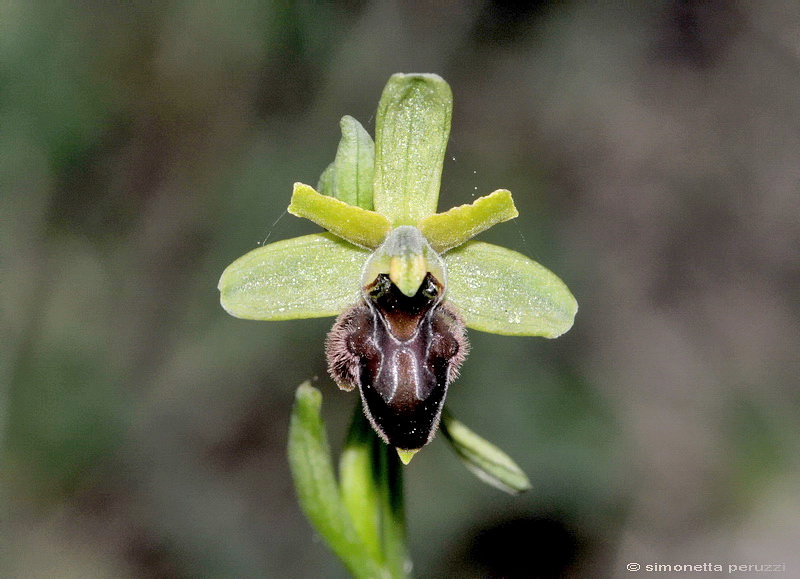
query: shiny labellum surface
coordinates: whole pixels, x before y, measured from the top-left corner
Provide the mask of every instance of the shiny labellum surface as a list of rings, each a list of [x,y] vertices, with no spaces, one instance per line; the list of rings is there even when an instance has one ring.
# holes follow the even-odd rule
[[[366,414],[375,429],[386,442],[401,449],[419,449],[430,441],[437,428],[449,383],[455,378],[468,350],[465,328],[462,319],[442,301],[442,286],[429,272],[414,297],[407,297],[390,281],[388,275],[381,274],[366,288],[363,300],[339,316],[328,336],[326,351],[331,375],[341,388],[349,390],[358,385]]]

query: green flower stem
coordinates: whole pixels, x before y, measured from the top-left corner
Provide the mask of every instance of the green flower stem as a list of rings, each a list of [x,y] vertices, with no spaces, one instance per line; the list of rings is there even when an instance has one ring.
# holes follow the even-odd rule
[[[339,462],[341,495],[356,530],[365,547],[365,552],[381,563],[391,578],[404,578],[410,563],[405,543],[405,524],[402,469],[392,448],[381,441],[375,433],[358,404],[355,410],[347,440]]]
[[[380,100],[376,117],[375,170],[373,189],[375,210],[389,218],[393,225],[416,225],[423,218],[436,212],[445,151],[449,135],[452,109],[452,95],[449,85],[439,76],[432,74],[395,74],[388,81]]]
[[[431,215],[423,219],[418,226],[423,235],[428,241],[436,252],[441,253],[464,243],[476,235],[499,223],[516,218],[518,214],[510,192],[502,189],[478,199],[471,204],[454,207],[445,212]]]
[[[382,491],[379,484],[381,474],[377,458],[376,436],[365,416],[359,402],[356,406],[346,442],[339,461],[339,475],[342,500],[352,520],[357,533],[364,544],[368,555],[377,560],[382,560],[384,556],[381,540],[381,514],[377,508],[381,501],[379,496]]]
[[[391,225],[388,219],[382,215],[344,202],[336,198],[322,195],[309,186],[301,183],[295,183],[292,198],[287,211],[293,215],[309,219],[336,235],[358,246],[371,249],[377,248],[383,241],[391,229]]]
[[[357,578],[370,579],[389,576],[383,567],[373,558],[368,555],[355,527],[341,498],[334,474],[326,432],[320,414],[322,396],[318,389],[305,382],[298,388],[290,423],[288,447],[289,460],[300,505],[308,518],[333,551],[344,563],[350,572]]]
[[[381,533],[386,566],[393,578],[399,578],[406,577],[411,568],[411,564],[406,547],[405,538],[405,507],[402,466],[396,453],[392,447],[383,443],[374,434],[374,443],[379,454],[380,478],[382,488],[380,509],[381,513]]]

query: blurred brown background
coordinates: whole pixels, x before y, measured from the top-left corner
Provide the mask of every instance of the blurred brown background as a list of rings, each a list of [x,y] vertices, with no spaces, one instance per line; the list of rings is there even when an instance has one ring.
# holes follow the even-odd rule
[[[296,505],[285,455],[287,421],[296,385],[318,376],[332,441],[338,447],[356,398],[338,391],[326,377],[322,344],[332,319],[263,323],[233,319],[219,307],[216,283],[226,264],[259,244],[317,230],[313,225],[285,214],[293,181],[314,183],[335,152],[341,115],[352,114],[372,130],[380,90],[393,72],[437,72],[451,84],[456,102],[440,205],[446,209],[502,187],[513,191],[521,216],[481,236],[525,253],[561,275],[581,305],[574,329],[557,341],[471,333],[473,351],[448,399],[458,417],[514,456],[531,477],[535,489],[515,499],[486,486],[467,473],[441,440],[435,441],[406,468],[410,543],[417,577],[629,576],[625,563],[786,563],[789,576],[800,568],[800,422],[798,300],[800,263],[800,8],[796,2],[534,2],[521,9],[506,1],[390,2],[30,2],[0,2],[0,251],[2,282],[0,575],[11,577],[344,577],[344,570],[315,536]]]

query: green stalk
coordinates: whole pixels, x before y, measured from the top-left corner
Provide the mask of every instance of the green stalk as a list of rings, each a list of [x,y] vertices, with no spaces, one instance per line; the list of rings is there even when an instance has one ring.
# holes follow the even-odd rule
[[[377,446],[378,462],[380,469],[380,481],[382,489],[380,508],[381,514],[382,540],[386,566],[392,578],[405,578],[411,569],[411,564],[405,544],[405,508],[402,466],[393,447],[383,443],[377,436],[373,434],[374,441]]]
[[[402,468],[392,448],[384,443],[374,432],[358,404],[353,417],[347,441],[340,460],[340,485],[343,502],[367,553],[379,560],[388,577],[399,579],[406,577],[410,565],[405,544],[405,524],[402,473]]]
[[[379,467],[375,461],[375,436],[368,421],[364,416],[359,402],[356,406],[345,446],[340,457],[339,468],[341,497],[355,528],[369,555],[379,562],[383,559],[380,525],[380,513],[377,507],[380,503],[379,494],[381,490],[377,483],[379,478]]]

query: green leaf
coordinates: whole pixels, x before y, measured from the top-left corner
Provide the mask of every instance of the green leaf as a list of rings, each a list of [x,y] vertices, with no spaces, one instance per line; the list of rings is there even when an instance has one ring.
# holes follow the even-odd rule
[[[320,391],[306,382],[298,388],[290,421],[288,448],[289,461],[300,505],[311,523],[354,576],[366,579],[385,576],[382,566],[366,553],[340,497],[334,474],[327,437],[320,413],[322,398]]]
[[[449,85],[439,76],[432,74],[394,74],[384,89],[378,108],[376,119],[375,171],[373,192],[375,210],[391,219],[393,225],[416,225],[420,220],[436,211],[445,152],[449,134],[452,109],[452,95]]]
[[[448,269],[448,283],[446,299],[458,309],[469,328],[497,334],[539,336],[554,338],[571,329],[577,309],[577,303],[565,284],[552,272],[521,254],[502,247],[482,242],[470,241],[442,256]]]
[[[346,203],[335,198],[322,195],[309,186],[301,183],[295,183],[291,202],[288,208],[288,212],[296,216],[306,218],[316,223],[341,238],[361,247],[374,249],[380,245],[386,237],[391,229],[390,221],[381,214]]]
[[[219,282],[222,306],[232,315],[240,318],[262,320],[279,320],[334,316],[360,299],[360,276],[363,265],[369,253],[328,233],[303,236],[278,242],[257,248],[241,257],[226,268]]]
[[[529,479],[516,463],[504,452],[478,435],[455,418],[445,409],[442,415],[440,429],[459,457],[476,476],[485,482],[510,494],[516,494],[530,489],[531,485]]]
[[[342,136],[337,151],[335,163],[335,183],[333,196],[346,203],[368,210],[373,210],[374,143],[371,137],[357,120],[349,116],[343,116],[340,122]]]
[[[471,238],[494,225],[514,218],[518,216],[511,194],[508,190],[497,190],[491,194],[480,198],[471,204],[454,207],[445,212],[428,216],[420,222],[419,228],[435,251],[441,253],[465,243]]]

